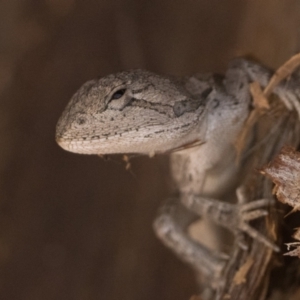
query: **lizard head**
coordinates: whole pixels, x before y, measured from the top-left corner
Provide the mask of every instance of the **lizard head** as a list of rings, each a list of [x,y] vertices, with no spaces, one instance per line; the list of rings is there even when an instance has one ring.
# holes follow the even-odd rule
[[[68,104],[58,122],[56,129],[56,139],[59,145],[66,150],[77,153],[94,154],[131,153],[153,154],[159,152],[164,152],[189,143],[197,139],[190,133],[195,131],[204,110],[203,100],[195,97],[185,89],[183,84],[172,78],[160,76],[147,71],[139,70],[123,72],[86,82],[75,94]]]

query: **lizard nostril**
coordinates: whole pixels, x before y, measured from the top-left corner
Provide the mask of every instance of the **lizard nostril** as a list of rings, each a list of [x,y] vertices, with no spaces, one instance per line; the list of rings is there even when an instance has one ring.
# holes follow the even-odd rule
[[[80,114],[77,115],[75,119],[73,125],[74,123],[74,128],[76,128],[87,125],[88,123],[88,119],[85,115],[80,113]]]
[[[82,125],[86,123],[86,119],[81,117],[79,119],[78,117],[77,123],[80,125]]]

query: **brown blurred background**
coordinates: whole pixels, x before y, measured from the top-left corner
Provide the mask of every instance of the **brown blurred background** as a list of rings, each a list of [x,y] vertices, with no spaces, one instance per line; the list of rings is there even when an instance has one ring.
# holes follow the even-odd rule
[[[274,69],[300,49],[300,0],[267,0],[263,1],[219,0],[115,0],[0,0],[0,123],[1,137],[0,160],[1,181],[0,208],[0,299],[11,300],[99,299],[112,300],[171,300],[188,299],[196,290],[192,272],[159,243],[153,234],[151,224],[160,202],[167,197],[170,187],[166,157],[149,158],[141,157],[132,160],[132,172],[128,172],[119,157],[107,161],[95,156],[83,156],[65,152],[55,144],[54,135],[56,122],[69,99],[79,86],[88,79],[125,69],[142,67],[154,71],[179,75],[202,71],[223,71],[230,59],[238,55],[252,55]]]

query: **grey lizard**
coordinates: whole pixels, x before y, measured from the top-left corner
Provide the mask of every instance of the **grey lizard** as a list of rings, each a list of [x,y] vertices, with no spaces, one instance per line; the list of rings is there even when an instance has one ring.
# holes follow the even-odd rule
[[[242,59],[235,59],[230,64],[224,76],[209,74],[198,74],[190,77],[178,78],[167,76],[162,76],[143,70],[126,71],[89,81],[82,86],[72,98],[59,120],[56,130],[56,140],[61,147],[72,152],[87,154],[113,154],[135,153],[151,155],[162,153],[170,153],[170,164],[173,178],[179,192],[179,199],[170,199],[161,209],[154,223],[155,231],[165,244],[185,261],[191,264],[193,268],[210,278],[218,278],[227,256],[213,251],[191,239],[186,232],[187,227],[202,215],[208,215],[212,220],[236,233],[244,232],[268,246],[278,250],[274,243],[251,227],[247,221],[267,215],[265,207],[272,203],[272,199],[261,199],[253,202],[233,204],[217,200],[230,191],[236,189],[241,185],[240,172],[243,166],[243,158],[237,165],[235,143],[252,108],[251,96],[249,90],[249,83],[255,81],[265,88],[272,73],[261,65]],[[298,103],[300,94],[299,89],[297,93],[288,84],[295,84],[292,80],[276,87],[274,92],[287,103]]]

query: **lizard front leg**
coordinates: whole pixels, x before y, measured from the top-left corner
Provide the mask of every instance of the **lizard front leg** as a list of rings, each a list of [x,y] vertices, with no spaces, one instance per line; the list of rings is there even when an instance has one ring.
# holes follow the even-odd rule
[[[247,234],[254,239],[255,239],[277,252],[280,249],[275,244],[262,234],[249,225],[248,222],[255,219],[268,215],[268,211],[264,208],[275,203],[273,199],[261,199],[246,203],[245,195],[242,187],[237,189],[237,194],[238,204],[233,204],[204,197],[198,195],[186,194],[182,196],[181,201],[187,208],[199,215],[206,215],[216,223],[230,230],[239,238],[242,232]],[[239,244],[242,248],[246,249],[246,246],[241,240]]]
[[[189,225],[198,219],[200,215],[205,215],[218,224],[231,230],[238,237],[238,243],[243,249],[247,249],[246,245],[241,238],[241,233],[246,233],[252,238],[257,240],[276,251],[280,250],[275,244],[248,224],[249,221],[265,216],[269,213],[263,208],[274,203],[273,199],[262,199],[247,203],[241,188],[237,190],[238,204],[233,204],[227,203],[193,194],[183,194],[179,201],[176,199],[170,199],[162,206],[154,223],[154,229],[157,235],[163,242],[168,247],[185,262],[192,266],[192,268],[209,282],[213,288],[217,288],[222,282],[221,277],[222,271],[228,258],[226,254],[213,251],[202,244],[195,241],[187,234],[187,229]]]
[[[193,240],[187,233],[188,226],[200,218],[200,217],[188,209],[176,198],[169,199],[162,205],[154,222],[154,229],[157,235],[167,247],[171,249],[179,258],[190,265],[197,273],[202,275],[216,287],[220,281],[220,277],[226,261],[228,257],[226,254],[213,251],[205,246]]]

